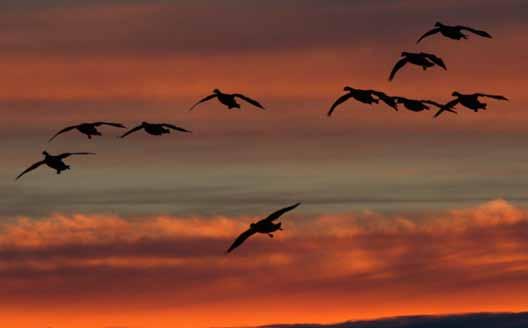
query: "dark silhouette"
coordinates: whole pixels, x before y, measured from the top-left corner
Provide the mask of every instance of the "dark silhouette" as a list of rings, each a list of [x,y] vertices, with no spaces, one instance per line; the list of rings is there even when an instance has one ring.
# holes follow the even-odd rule
[[[435,34],[440,33],[446,37],[454,40],[467,39],[467,35],[461,32],[463,31],[467,31],[486,38],[493,38],[490,34],[486,32],[481,30],[477,30],[472,28],[459,25],[453,26],[443,24],[440,22],[436,22],[434,28],[427,32],[418,39],[416,43],[418,43],[425,38]]]
[[[347,93],[336,100],[331,107],[327,115],[331,116],[336,107],[345,102],[349,99],[352,98],[360,102],[367,104],[379,103],[380,99],[393,109],[397,110],[396,104],[394,102],[391,97],[382,92],[373,90],[367,90],[357,89],[347,86],[343,90],[347,92]]]
[[[421,66],[425,70],[436,65],[441,67],[445,70],[448,70],[442,59],[433,54],[423,53],[425,52],[417,53],[402,52],[401,54],[402,58],[396,63],[391,72],[389,77],[389,81],[392,81],[394,78],[396,73],[404,66],[408,63],[415,64],[413,65]]]
[[[430,109],[430,105],[440,108],[441,108],[445,106],[434,101],[428,100],[422,100],[410,99],[402,97],[393,97],[394,101],[398,104],[401,104],[410,111],[419,112]],[[446,110],[456,114],[455,110],[450,109],[446,109]]]
[[[240,104],[236,102],[236,97],[243,100],[261,109],[265,109],[259,102],[244,95],[240,94],[229,94],[221,92],[219,89],[214,89],[212,94],[202,99],[192,106],[189,110],[192,110],[201,103],[205,102],[214,98],[217,98],[219,101],[230,109],[236,108],[240,108]]]
[[[51,137],[48,142],[50,142],[59,135],[74,129],[77,129],[79,132],[85,134],[90,140],[94,136],[101,136],[102,134],[96,128],[102,125],[106,125],[115,127],[120,128],[127,128],[122,124],[118,123],[104,122],[95,122],[91,123],[84,123],[77,125],[67,127],[61,130]]]
[[[476,112],[479,110],[483,110],[487,109],[487,104],[483,103],[478,100],[479,97],[486,97],[498,100],[509,101],[506,97],[499,95],[492,95],[479,93],[469,94],[462,94],[456,91],[451,94],[456,98],[452,100],[443,106],[433,117],[437,117],[445,111],[447,111],[452,108],[459,104]]]
[[[62,171],[70,169],[70,166],[65,164],[63,160],[73,155],[95,155],[95,153],[85,152],[65,153],[58,155],[51,155],[45,151],[42,152],[45,158],[41,161],[35,163],[18,175],[15,180],[17,180],[27,173],[35,169],[44,164],[51,168],[55,170],[57,174],[60,174]]]
[[[272,233],[278,230],[283,230],[280,222],[276,224],[272,222],[279,218],[285,213],[294,209],[301,204],[297,202],[297,204],[281,209],[271,214],[266,218],[261,220],[256,223],[251,223],[250,228],[241,234],[234,242],[227,251],[227,254],[242,244],[245,240],[251,236],[256,233],[261,233],[268,234],[273,239],[273,235]]]
[[[152,135],[158,136],[171,133],[171,129],[174,130],[187,133],[191,133],[191,131],[175,126],[171,124],[161,123],[154,123],[142,122],[141,124],[131,129],[120,137],[123,138],[130,134],[142,129],[149,134]]]

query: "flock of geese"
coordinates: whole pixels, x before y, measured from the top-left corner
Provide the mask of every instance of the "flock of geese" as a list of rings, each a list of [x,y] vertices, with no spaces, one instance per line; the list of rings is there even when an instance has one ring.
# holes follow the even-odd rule
[[[455,107],[460,105],[475,111],[486,109],[487,104],[480,102],[479,98],[485,97],[498,100],[509,100],[503,96],[480,93],[464,94],[456,91],[452,93],[454,99],[444,104],[429,100],[423,100],[411,99],[399,96],[390,96],[381,91],[357,89],[348,86],[343,88],[346,93],[337,99],[332,105],[327,114],[330,117],[336,108],[351,98],[359,102],[367,104],[376,104],[380,101],[397,111],[399,105],[403,105],[407,110],[418,112],[425,110],[429,110],[431,105],[439,109],[433,117],[437,117],[446,111],[456,114]],[[281,223],[275,223],[282,215],[298,207],[300,202],[291,206],[283,208],[271,214],[267,217],[255,223],[251,223],[249,229],[239,235],[228,249],[227,253],[232,251],[253,235],[257,233],[266,234],[272,238],[275,231],[282,230]],[[416,53],[402,52],[401,57],[394,66],[388,78],[391,82],[400,70],[408,64],[419,66],[424,70],[436,66],[448,70],[443,60],[436,55],[422,52]],[[422,35],[417,41],[418,44],[424,39],[436,34],[440,34],[448,38],[456,40],[467,39],[467,35],[462,32],[470,32],[481,37],[492,38],[487,32],[460,25],[454,26],[447,25],[437,22],[434,28]],[[18,175],[16,180],[43,165],[55,170],[58,175],[71,167],[63,162],[67,157],[81,155],[92,155],[96,153],[84,152],[75,152],[52,155],[44,150],[42,160],[35,163]],[[236,100],[242,100],[259,109],[265,109],[258,101],[239,93],[229,94],[214,88],[212,93],[195,103],[190,109],[192,110],[201,104],[215,98],[229,109],[238,109],[242,106]],[[159,136],[175,131],[183,133],[191,133],[190,130],[167,123],[155,123],[143,122],[119,136],[123,138],[141,130],[150,135]],[[102,135],[97,128],[104,126],[126,129],[124,124],[112,122],[91,122],[71,126],[64,128],[53,135],[48,142],[52,141],[61,134],[75,130],[85,135],[89,138]]]

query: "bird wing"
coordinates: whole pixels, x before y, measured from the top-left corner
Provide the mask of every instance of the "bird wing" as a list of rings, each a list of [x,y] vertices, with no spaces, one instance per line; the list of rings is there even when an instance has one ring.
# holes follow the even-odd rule
[[[121,128],[125,128],[127,127],[120,123],[106,122],[96,122],[92,124],[95,126],[106,125]]]
[[[175,130],[183,132],[191,133],[191,131],[185,129],[171,124],[164,124],[166,123],[162,124],[162,126]]]
[[[348,99],[352,97],[352,93],[348,93],[338,98],[333,104],[328,112],[327,116],[331,116],[336,107],[348,100]]]
[[[201,103],[205,102],[214,98],[218,96],[216,94],[212,94],[200,100],[191,107],[189,111],[192,111],[195,107]]]
[[[441,107],[434,116],[434,118],[438,117],[440,115],[445,111],[451,112],[457,114],[457,112],[453,110],[453,107],[457,105],[459,103],[459,99],[458,98],[449,102],[442,106]]]
[[[460,29],[461,30],[466,30],[482,37],[491,38],[493,37],[488,33],[484,31],[471,28],[470,27],[462,26],[461,27],[460,25],[456,27]]]
[[[398,71],[399,70],[406,64],[407,64],[408,60],[407,58],[402,58],[396,63],[391,72],[389,77],[389,81],[392,81],[395,76],[395,75]]]
[[[32,165],[21,173],[14,179],[17,180],[24,175],[29,172],[35,169],[44,164],[45,164],[45,161],[44,160],[37,162]]]
[[[255,100],[241,94],[234,94],[233,96],[237,97],[244,100],[245,101],[259,108],[264,109],[265,109],[259,102]]]
[[[270,222],[277,219],[285,213],[294,209],[300,205],[302,203],[298,203],[293,205],[279,210],[269,215],[269,216],[262,220],[260,221],[266,221]]]
[[[95,155],[95,153],[89,152],[75,152],[71,153],[72,152],[68,153],[64,153],[57,156],[58,158],[63,159],[64,159],[73,155]]]
[[[441,107],[445,106],[434,101],[428,100],[421,100],[420,102],[428,104],[435,106],[439,108],[443,108]]]
[[[387,105],[397,111],[398,110],[397,103],[395,97],[388,96],[388,95],[382,92],[378,91],[372,90],[373,95],[374,94]]]
[[[417,41],[416,43],[418,44],[420,41],[427,37],[435,34],[439,32],[440,32],[440,28],[435,28],[431,30],[422,35]]]
[[[133,133],[141,129],[143,129],[143,125],[139,125],[131,129],[122,135],[120,138],[123,138],[127,136],[132,133]]]
[[[66,132],[74,129],[78,127],[78,125],[73,125],[75,126],[70,126],[63,129],[58,132],[49,139],[48,142],[50,142],[59,135]]]
[[[445,70],[447,70],[447,68],[443,60],[439,57],[433,54],[422,53],[424,55],[433,62],[437,65],[441,67]]]
[[[478,93],[476,95],[480,97],[486,97],[494,99],[501,100],[509,101],[506,97],[499,95],[494,95]]]
[[[227,251],[227,253],[229,253],[233,250],[239,246],[247,239],[251,236],[257,232],[255,230],[250,228],[238,236],[237,238],[229,248]]]

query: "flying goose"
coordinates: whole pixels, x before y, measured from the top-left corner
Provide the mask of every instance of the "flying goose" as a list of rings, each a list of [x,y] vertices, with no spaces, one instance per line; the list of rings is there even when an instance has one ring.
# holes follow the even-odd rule
[[[229,94],[221,92],[219,89],[214,89],[212,94],[202,99],[193,105],[189,110],[193,110],[197,105],[210,100],[216,97],[219,101],[230,109],[236,108],[240,108],[240,104],[235,99],[238,98],[243,100],[261,109],[265,109],[259,102],[244,95],[240,94]]]
[[[47,141],[50,142],[54,139],[59,135],[66,132],[76,129],[81,133],[86,135],[90,140],[94,136],[101,136],[102,134],[96,128],[102,125],[106,125],[121,128],[127,128],[122,124],[118,123],[104,122],[95,122],[91,123],[82,123],[78,125],[70,126],[63,129],[58,132]]]
[[[161,123],[154,123],[142,122],[141,124],[131,129],[122,135],[121,138],[123,138],[134,132],[138,131],[142,129],[148,134],[158,136],[171,133],[171,129],[174,130],[187,133],[191,133],[191,131],[175,126],[171,124]]]
[[[493,95],[480,93],[468,94],[462,94],[456,91],[451,94],[456,98],[452,100],[443,106],[433,117],[437,117],[445,111],[454,107],[459,104],[476,112],[479,110],[484,110],[487,108],[487,104],[479,101],[478,97],[485,97],[498,100],[507,101],[509,100],[505,97],[500,95]]]
[[[331,116],[334,110],[341,104],[352,98],[358,101],[366,104],[370,104],[377,103],[381,100],[393,109],[397,110],[396,104],[392,100],[389,96],[382,92],[373,90],[367,90],[357,89],[347,86],[342,89],[347,92],[347,93],[338,98],[332,105],[330,109],[326,115]]]
[[[260,233],[267,234],[273,239],[273,235],[272,233],[278,230],[283,230],[281,227],[281,222],[275,224],[273,221],[281,217],[285,213],[294,209],[301,204],[299,203],[293,205],[279,210],[271,214],[267,217],[255,223],[250,223],[250,228],[241,234],[240,234],[227,251],[228,254],[233,250],[239,246],[247,239],[256,233]]]
[[[426,53],[422,52],[418,53],[402,52],[401,54],[402,58],[396,63],[391,72],[389,77],[389,81],[392,81],[399,70],[408,63],[420,66],[425,70],[436,65],[441,67],[445,70],[448,70],[442,59],[433,54]]]
[[[63,160],[73,155],[95,155],[95,153],[85,152],[65,153],[58,155],[51,155],[47,152],[43,150],[44,159],[40,161],[35,163],[18,175],[15,180],[17,180],[27,173],[39,167],[44,164],[51,168],[55,170],[57,174],[60,174],[62,171],[70,169],[70,166],[65,164]]]
[[[446,37],[454,40],[467,39],[467,35],[461,32],[463,31],[467,31],[486,38],[493,38],[490,34],[484,31],[475,29],[469,27],[458,25],[454,26],[446,25],[440,22],[436,22],[434,28],[427,32],[418,39],[416,43],[418,43],[425,38],[435,34],[440,33]]]

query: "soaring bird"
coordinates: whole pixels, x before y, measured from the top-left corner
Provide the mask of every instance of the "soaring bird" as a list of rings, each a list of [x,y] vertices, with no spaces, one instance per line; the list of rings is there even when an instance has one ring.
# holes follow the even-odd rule
[[[102,134],[96,128],[102,125],[106,125],[115,127],[120,128],[127,128],[122,124],[118,123],[104,122],[94,122],[92,123],[80,123],[82,124],[67,127],[61,130],[51,137],[48,142],[50,142],[54,139],[59,135],[66,132],[76,129],[80,132],[84,134],[90,139],[94,136],[101,136]]]
[[[40,161],[35,163],[18,175],[15,180],[17,180],[27,173],[35,169],[44,164],[51,168],[55,170],[57,174],[60,174],[62,171],[70,169],[70,166],[65,164],[63,160],[73,155],[95,155],[95,153],[85,152],[65,153],[58,155],[51,155],[45,151],[43,151],[44,159]]]
[[[436,22],[434,28],[427,32],[418,39],[417,42],[418,43],[425,38],[435,34],[440,33],[444,36],[451,39],[458,40],[463,39],[467,39],[467,35],[461,32],[463,31],[467,31],[486,38],[493,38],[490,34],[484,31],[471,28],[459,25],[454,26],[446,25],[440,22]]]
[[[187,133],[191,133],[191,131],[175,126],[171,124],[161,123],[154,123],[142,122],[141,124],[131,129],[120,137],[123,138],[130,134],[142,129],[149,134],[158,136],[171,133],[171,129],[174,130]]]
[[[277,219],[287,212],[291,211],[300,205],[299,203],[293,205],[279,210],[271,214],[267,217],[255,223],[250,223],[250,228],[238,236],[238,237],[229,248],[226,253],[230,253],[233,250],[239,246],[247,239],[251,236],[256,233],[260,233],[267,234],[273,239],[273,235],[272,233],[278,230],[283,230],[281,227],[281,222],[275,224],[273,221]]]
[[[396,63],[392,70],[390,74],[389,81],[392,81],[396,73],[404,66],[408,63],[415,64],[413,65],[421,66],[425,70],[436,65],[441,67],[445,70],[448,70],[442,59],[433,54],[426,53],[422,52],[418,53],[402,52],[401,54],[402,58]]]
[[[493,95],[480,93],[468,94],[462,94],[456,91],[451,94],[456,98],[452,100],[443,106],[433,117],[437,117],[445,111],[451,109],[459,104],[476,112],[479,110],[484,110],[487,108],[487,104],[479,101],[478,97],[485,97],[498,100],[507,101],[509,100],[505,97],[500,95]]]
[[[259,102],[244,95],[236,93],[237,94],[229,94],[221,92],[219,89],[214,89],[212,94],[202,99],[193,105],[189,110],[192,110],[201,103],[205,102],[214,98],[217,98],[219,101],[230,109],[236,108],[240,108],[240,104],[235,99],[238,98],[243,100],[261,109],[265,109]]]
[[[430,108],[429,104],[438,108],[442,108],[445,106],[434,101],[428,100],[422,100],[410,99],[402,97],[393,97],[394,101],[398,104],[401,104],[406,108],[411,111],[418,112],[425,110],[429,110]],[[446,110],[456,114],[456,112],[449,108]]]
[[[392,100],[392,98],[388,96],[384,93],[379,91],[371,90],[366,90],[351,88],[353,87],[346,86],[343,90],[347,92],[347,93],[338,98],[332,105],[327,115],[331,116],[336,107],[345,102],[349,99],[352,98],[358,101],[366,104],[370,104],[377,103],[381,100],[393,109],[397,110],[396,104]]]

